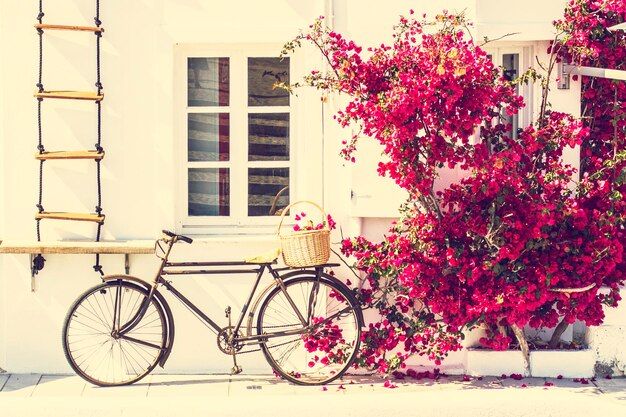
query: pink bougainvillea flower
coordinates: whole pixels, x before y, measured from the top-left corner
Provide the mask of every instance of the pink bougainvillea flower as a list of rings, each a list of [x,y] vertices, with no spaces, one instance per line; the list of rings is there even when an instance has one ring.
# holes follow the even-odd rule
[[[378,174],[390,177],[408,196],[402,215],[379,243],[360,236],[343,240],[341,249],[365,278],[365,285],[352,289],[364,308],[376,308],[381,315],[363,331],[355,365],[388,373],[400,370],[410,356],[420,355],[438,364],[449,353],[460,349],[462,331],[479,326],[487,329],[480,343],[493,350],[507,350],[515,338],[523,347],[524,337],[513,329],[548,327],[582,321],[590,326],[602,323],[606,306],[617,306],[621,299],[620,290],[626,279],[626,175],[626,119],[618,106],[626,100],[626,84],[582,77],[583,119],[549,109],[546,95],[534,121],[514,134],[503,115],[516,115],[525,104],[514,82],[508,82],[486,53],[465,31],[469,23],[464,16],[443,13],[430,22],[402,16],[394,29],[392,43],[363,51],[359,45],[326,27],[322,18],[284,48],[288,52],[306,41],[319,49],[330,71],[314,71],[304,79],[306,84],[328,93],[343,93],[347,103],[334,118],[341,126],[361,130],[344,141],[341,157],[352,161],[359,141],[372,139],[380,144],[386,157],[378,163]],[[626,3],[622,0],[569,0],[563,18],[555,23],[562,36],[551,45],[550,59],[604,68],[625,69],[626,34],[606,32],[606,27],[626,20]],[[581,158],[580,170],[566,163],[565,151],[579,146]],[[442,169],[456,170],[458,180],[444,187],[438,180]],[[323,349],[333,342],[323,339],[311,341],[307,348]],[[588,287],[593,289],[566,295],[553,289]],[[436,378],[434,374],[406,373],[413,378]],[[532,79],[538,74],[526,73],[521,78]]]
[[[393,389],[397,388],[397,385],[388,380],[386,380],[384,384],[385,389],[386,388]]]

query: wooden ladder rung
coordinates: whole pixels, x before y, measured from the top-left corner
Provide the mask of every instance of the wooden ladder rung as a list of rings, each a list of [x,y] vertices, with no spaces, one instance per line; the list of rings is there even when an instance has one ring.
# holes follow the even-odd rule
[[[99,101],[104,98],[104,93],[91,92],[71,91],[42,91],[44,92],[35,91],[34,97],[41,98],[69,99],[80,100],[90,100]]]
[[[88,213],[81,213],[59,212],[42,212],[36,214],[35,219],[49,219],[64,220],[81,221],[85,221],[101,223],[105,221],[105,216],[96,214]]]
[[[100,32],[104,32],[104,28],[95,26],[84,26],[66,25],[44,24],[35,24],[34,27],[38,29],[51,30],[60,30],[77,31]]]
[[[35,154],[35,159],[40,160],[67,160],[86,159],[101,160],[104,156],[104,152],[92,151],[57,151],[53,152],[46,152],[38,154]]]

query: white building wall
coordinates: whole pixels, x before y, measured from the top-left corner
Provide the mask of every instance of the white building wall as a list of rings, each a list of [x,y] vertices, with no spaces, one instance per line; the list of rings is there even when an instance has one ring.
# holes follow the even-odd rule
[[[478,30],[478,40],[486,37],[490,39],[498,39],[505,35],[510,34],[506,39],[513,40],[540,41],[554,39],[554,30],[551,22],[562,17],[566,1],[556,0],[534,0],[519,2],[505,2],[498,0],[476,0],[476,23]]]
[[[102,3],[100,16],[105,32],[102,38],[102,82],[104,86],[102,144],[107,154],[102,163],[103,208],[107,217],[103,230],[103,239],[154,239],[163,228],[175,229],[176,168],[173,157],[181,139],[174,136],[174,50],[176,43],[276,43],[278,56],[282,44],[324,12],[323,1],[299,2],[277,0],[270,2],[114,2]],[[92,269],[93,255],[46,255],[46,266],[37,278],[37,292],[30,292],[30,263],[28,255],[0,256],[0,296],[11,294],[0,307],[0,367],[11,372],[71,372],[61,350],[60,337],[64,316],[72,301],[87,288],[101,282]],[[2,113],[2,182],[7,200],[0,211],[0,236],[6,240],[35,240],[35,222],[38,182],[38,162],[33,159],[37,143],[37,104],[32,95],[37,81],[38,38],[33,26],[38,11],[36,3],[22,4],[3,0],[0,4],[2,61],[9,57],[13,65],[3,67],[2,98],[11,103],[10,113]],[[44,84],[47,89],[95,90],[95,37],[92,33],[49,32],[44,35]],[[45,162],[44,205],[50,211],[93,212],[96,202],[95,169],[93,161]],[[91,149],[96,140],[96,105],[90,102],[47,100],[43,102],[44,143],[47,150]],[[168,372],[229,371],[232,364],[217,349],[214,336],[172,300],[178,327],[175,349],[167,365]],[[240,310],[253,278],[227,276],[210,280],[179,279],[179,288],[201,304],[216,303],[207,309],[212,317],[222,318],[227,305]],[[237,260],[275,246],[275,236],[252,237],[207,237],[192,247],[177,246],[175,256],[180,260]],[[44,22],[92,26],[93,3],[66,1],[46,4]],[[95,225],[70,222],[45,221],[41,223],[42,240],[94,238]],[[131,255],[131,274],[150,279],[157,263],[153,255]],[[124,256],[102,256],[105,273],[121,273],[124,268]],[[270,371],[259,353],[241,359],[246,371]],[[314,117],[304,123],[322,124]]]
[[[0,208],[6,207],[5,198],[5,183],[7,176],[5,172],[4,155],[5,155],[4,142],[5,135],[4,122],[4,116],[5,108],[4,99],[5,95],[0,93]],[[4,309],[0,307],[0,372],[4,371],[2,367],[6,363],[5,344],[1,342],[4,338],[6,334],[5,325],[5,316]],[[4,68],[6,64],[7,58],[4,54],[0,54],[0,85],[4,85]],[[5,297],[5,289],[4,280],[0,280],[0,305],[4,306],[6,304]],[[5,230],[5,217],[0,214],[0,230]],[[3,31],[4,21],[0,12],[0,35]],[[0,259],[0,267],[2,262]]]
[[[107,218],[103,230],[103,239],[153,239],[162,228],[176,229],[177,168],[174,157],[182,140],[175,135],[174,51],[177,44],[263,43],[281,45],[321,15],[332,15],[336,30],[366,47],[390,41],[391,28],[400,14],[408,15],[409,9],[432,16],[442,8],[463,11],[480,22],[485,12],[483,0],[450,0],[443,2],[420,0],[381,3],[375,0],[284,0],[211,2],[157,0],[150,2],[109,1],[101,4],[101,18],[105,32],[102,39],[103,145],[107,153],[102,163],[103,207]],[[37,79],[38,38],[33,27],[38,10],[36,2],[0,1],[0,137],[0,239],[34,239],[39,165],[33,158],[37,145],[36,101],[32,96]],[[0,367],[10,372],[71,372],[62,353],[60,338],[63,319],[72,301],[84,290],[100,281],[92,269],[94,257],[82,255],[48,255],[45,268],[37,278],[37,292],[31,292],[29,255],[1,255],[0,260]],[[341,225],[345,236],[363,233],[371,239],[380,238],[403,198],[392,183],[377,178],[372,150],[361,159],[371,164],[346,165],[338,156],[341,140],[351,134],[336,125],[331,117],[340,104],[332,100],[323,107],[315,92],[300,92],[297,100],[301,114],[299,134],[313,145],[299,150],[304,154],[322,146],[321,167],[302,181]],[[50,89],[94,90],[95,76],[95,35],[88,33],[48,32],[44,40],[44,85]],[[218,352],[213,336],[172,299],[177,328],[175,347],[166,367],[167,372],[229,372],[229,359]],[[92,212],[95,205],[95,163],[80,162],[46,162],[44,203],[47,209]],[[95,104],[45,99],[44,104],[44,142],[48,150],[91,148],[95,142]],[[237,259],[275,246],[275,237],[269,236],[201,236],[194,246],[178,246],[175,255],[178,259],[200,260]],[[207,309],[211,316],[222,317],[225,305],[240,308],[252,278],[227,276],[214,279],[177,278],[181,289],[206,303],[216,303]],[[45,3],[45,23],[92,25],[94,3],[60,0]],[[95,225],[53,221],[41,223],[43,240],[94,238]],[[539,1],[532,0],[521,10],[501,16],[521,24],[540,20],[548,27],[552,18],[537,17]],[[135,255],[131,257],[131,274],[150,278],[157,262],[151,255]],[[270,371],[260,354],[255,353],[240,358],[245,372]],[[123,272],[123,256],[102,256],[105,273]],[[297,53],[303,71],[320,64],[319,56],[309,50]],[[365,192],[372,198],[350,199],[353,189],[357,197]],[[576,94],[573,89],[562,100],[568,104]],[[450,367],[461,365],[464,358],[456,357]],[[333,242],[340,241],[340,233],[334,234]]]

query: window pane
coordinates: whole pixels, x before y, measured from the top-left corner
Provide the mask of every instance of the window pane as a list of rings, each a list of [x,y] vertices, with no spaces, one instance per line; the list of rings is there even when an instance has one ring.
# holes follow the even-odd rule
[[[519,61],[519,54],[515,53],[516,54],[503,54],[502,56],[504,72],[504,77],[509,81],[515,80],[519,76],[520,72]],[[505,124],[511,124],[511,130],[510,132],[511,138],[516,139],[518,134],[517,131],[519,126],[518,118],[518,114],[513,115],[509,116],[505,111],[504,114]],[[517,83],[515,86],[516,94],[519,94],[519,86]]]
[[[282,161],[289,160],[289,113],[264,113],[262,114],[249,114],[248,119],[249,138],[248,145],[248,155],[249,161]]]
[[[188,106],[229,106],[229,58],[188,58]]]
[[[225,113],[215,114],[196,114],[190,113],[188,116],[188,161],[229,161],[229,114]]]
[[[230,213],[230,191],[229,168],[190,168],[188,171],[188,216],[228,216]]]
[[[288,85],[289,81],[289,58],[248,58],[248,106],[289,106],[289,92],[281,88],[274,88],[274,84],[282,82]]]
[[[248,178],[249,182],[248,189],[248,216],[261,216],[274,215],[275,211],[286,207],[289,203],[289,192],[288,188],[289,182],[289,168],[250,168],[248,171]]]

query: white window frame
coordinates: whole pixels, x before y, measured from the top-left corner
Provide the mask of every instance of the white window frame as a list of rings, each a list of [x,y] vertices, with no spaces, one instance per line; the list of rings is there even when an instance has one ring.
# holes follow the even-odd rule
[[[503,55],[508,54],[519,54],[519,66],[520,74],[516,74],[519,76],[529,68],[534,67],[533,56],[533,46],[529,43],[524,45],[515,44],[509,45],[503,45],[484,48],[485,52],[492,57],[494,63],[497,67],[501,67],[503,63]],[[533,117],[534,91],[533,84],[520,84],[518,93],[524,98],[525,106],[518,113],[518,128],[523,129],[532,123]]]
[[[290,96],[290,106],[248,106],[248,58],[263,57],[277,57],[283,45],[275,44],[176,44],[174,54],[174,111],[175,115],[174,136],[176,167],[176,225],[179,233],[196,234],[265,234],[274,232],[278,221],[276,216],[248,216],[248,168],[289,168],[289,202],[300,199],[320,200],[323,186],[310,184],[309,176],[321,178],[322,143],[317,144],[308,142],[312,123],[317,123],[321,137],[321,122],[315,117],[309,117],[302,99],[295,95]],[[196,57],[230,58],[230,87],[229,106],[189,107],[187,101],[187,59]],[[188,137],[187,114],[192,113],[208,113],[229,112],[230,116],[229,130],[230,134],[229,161],[190,162],[187,155]],[[230,216],[188,216],[188,168],[213,168],[230,167]],[[289,140],[290,156],[289,161],[248,161],[248,115],[254,113],[289,113]],[[290,59],[290,78],[292,82],[300,78],[306,72],[301,61],[297,66],[293,55]]]

